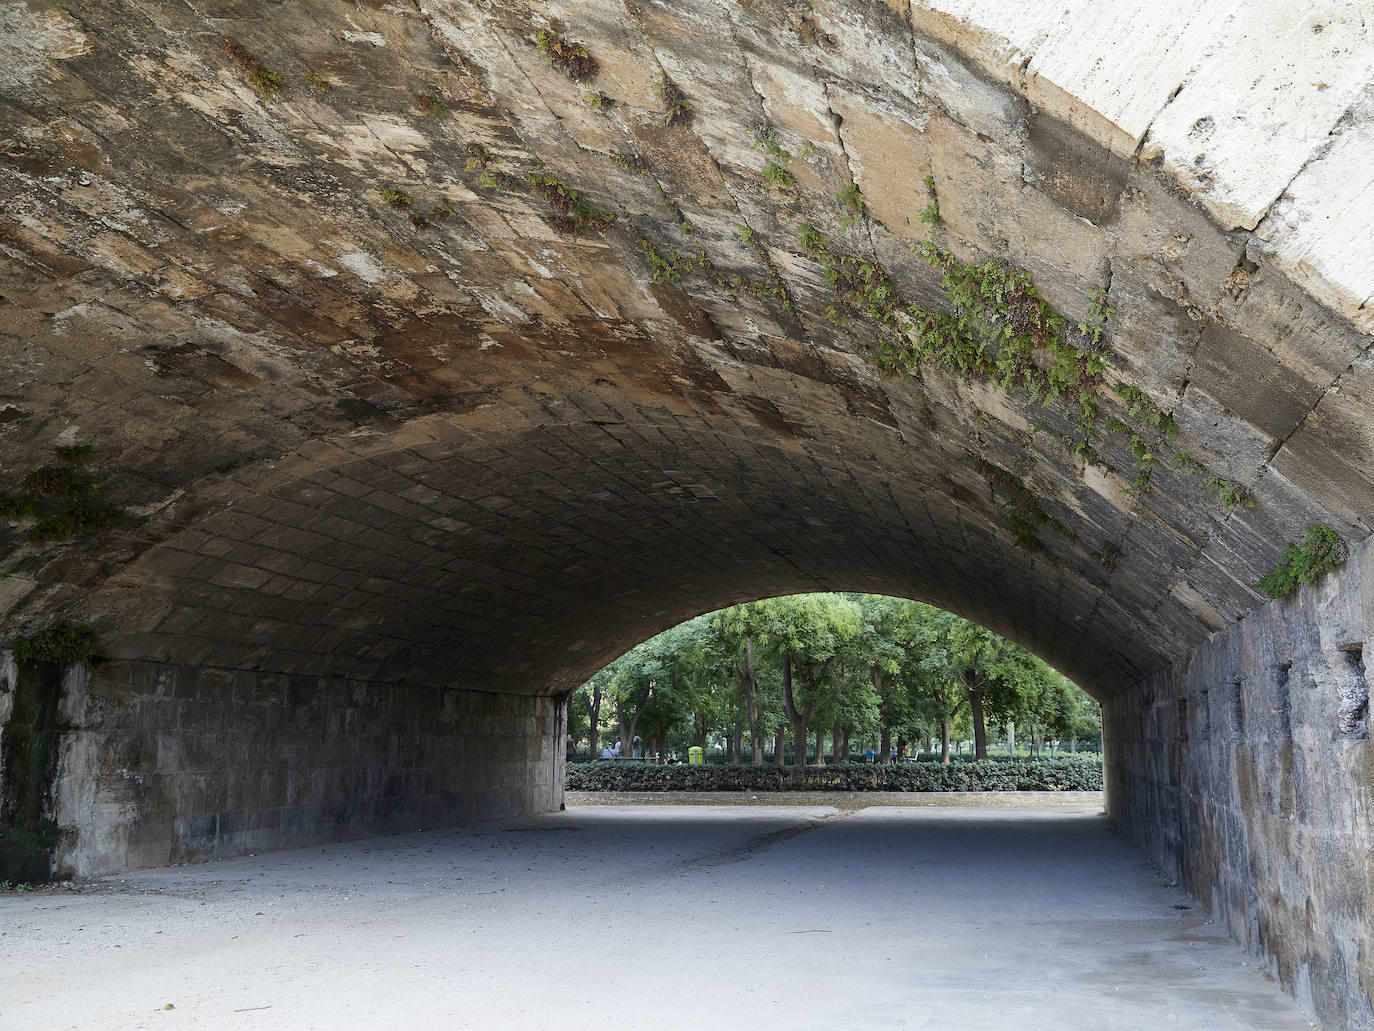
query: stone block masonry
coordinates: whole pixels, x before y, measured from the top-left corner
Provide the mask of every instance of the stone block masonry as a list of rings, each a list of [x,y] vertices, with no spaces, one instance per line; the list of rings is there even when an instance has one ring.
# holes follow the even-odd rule
[[[1164,870],[1204,902],[1237,940],[1263,959],[1285,988],[1313,1006],[1325,1027],[1374,1029],[1374,746],[1369,739],[1369,685],[1365,656],[1374,638],[1374,548],[1366,544],[1325,580],[1263,608],[1206,641],[1186,660],[1150,677],[1104,704],[1108,803],[1111,818]]]
[[[553,747],[560,706],[553,698],[306,676],[118,661],[69,678],[63,708],[72,728],[63,736],[51,808],[61,833],[53,870],[57,876],[87,877],[131,868],[155,866],[557,809],[561,802],[563,751]]]

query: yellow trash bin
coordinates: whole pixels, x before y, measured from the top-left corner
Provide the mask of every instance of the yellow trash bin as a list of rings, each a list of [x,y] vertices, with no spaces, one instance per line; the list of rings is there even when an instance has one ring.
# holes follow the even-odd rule
[[[703,765],[704,759],[702,746],[691,746],[688,750],[688,759],[689,765]]]

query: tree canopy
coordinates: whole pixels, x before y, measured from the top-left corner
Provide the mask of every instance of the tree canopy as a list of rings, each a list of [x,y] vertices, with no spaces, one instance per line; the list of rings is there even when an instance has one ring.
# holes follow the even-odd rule
[[[1099,708],[1083,691],[1033,654],[981,626],[920,602],[875,595],[822,593],[778,597],[730,607],[692,619],[636,646],[584,683],[570,704],[569,733],[597,755],[603,742],[619,737],[626,755],[638,736],[648,753],[665,754],[718,741],[733,762],[743,761],[746,738],[751,762],[764,763],[767,741],[772,741],[772,762],[784,763],[790,738],[793,762],[825,761],[824,739],[828,734],[832,761],[871,748],[884,758],[916,741],[938,741],[942,760],[950,761],[952,743],[972,737],[975,756],[987,757],[987,727],[1014,724],[1032,748],[1100,739]]]

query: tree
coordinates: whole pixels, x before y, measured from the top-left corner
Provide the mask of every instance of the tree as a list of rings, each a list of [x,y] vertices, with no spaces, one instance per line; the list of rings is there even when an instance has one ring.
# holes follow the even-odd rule
[[[807,725],[817,707],[832,703],[837,685],[836,675],[839,656],[848,641],[858,633],[860,622],[860,608],[854,601],[832,594],[812,594],[772,599],[764,602],[763,641],[780,657],[783,706],[792,727],[797,765],[806,765]]]
[[[1079,689],[1032,654],[981,626],[919,602],[871,595],[810,594],[778,598],[734,606],[683,623],[640,644],[591,677],[570,707],[570,727],[581,733],[584,711],[587,738],[594,754],[598,751],[604,709],[613,709],[614,726],[628,750],[637,732],[648,742],[647,752],[666,752],[669,742],[705,744],[717,733],[726,738],[732,761],[740,761],[743,734],[747,732],[755,763],[763,762],[764,738],[774,734],[775,759],[781,766],[789,728],[799,765],[807,762],[808,731],[814,733],[819,763],[828,730],[833,760],[846,758],[851,740],[878,740],[886,757],[896,734],[899,750],[910,740],[940,735],[942,760],[948,763],[953,735],[973,732],[977,757],[987,756],[986,723],[1016,720],[1026,727],[1035,746],[1049,740],[1101,737],[1098,707]]]

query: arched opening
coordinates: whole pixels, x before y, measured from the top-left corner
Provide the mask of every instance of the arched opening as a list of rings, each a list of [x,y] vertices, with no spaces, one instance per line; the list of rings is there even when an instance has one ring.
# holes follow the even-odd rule
[[[1374,890],[1348,860],[1370,846],[1367,675],[1374,496],[1368,180],[1368,24],[1337,4],[1302,12],[1250,2],[1213,19],[1185,10],[898,2],[496,5],[491,3],[154,5],[31,2],[8,22],[0,100],[7,203],[0,215],[0,347],[12,376],[0,399],[0,604],[6,644],[68,619],[96,635],[94,662],[63,677],[4,666],[0,718],[8,738],[47,742],[23,812],[54,819],[58,867],[88,874],[554,808],[559,801],[560,699],[634,641],[724,604],[803,590],[917,594],[1034,650],[1103,703],[1113,817],[1293,986],[1353,1020],[1369,1012]],[[1309,530],[1336,544],[1321,562],[1298,546]]]
[[[881,764],[925,758],[945,763],[965,757],[1017,756],[1018,727],[1022,755],[1077,753],[1080,739],[1100,753],[1101,717],[1098,704],[1072,682],[1021,647],[977,625],[923,603],[882,596],[821,594],[769,599],[704,614],[644,641],[600,670],[569,697],[568,759],[625,758],[653,763],[714,762],[732,765],[821,766],[859,760]]]

